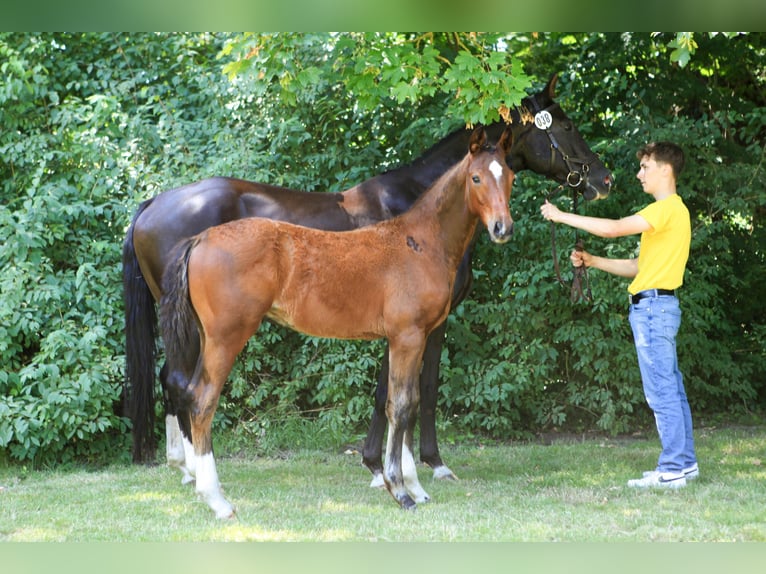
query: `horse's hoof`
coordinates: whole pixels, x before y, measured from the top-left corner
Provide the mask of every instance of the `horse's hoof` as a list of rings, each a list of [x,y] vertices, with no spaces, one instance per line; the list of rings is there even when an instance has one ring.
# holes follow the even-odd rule
[[[441,465],[433,469],[433,479],[439,479],[452,480],[457,481],[458,477],[445,465]]]
[[[386,488],[386,486],[382,473],[375,473],[371,482],[370,485],[371,488]]]

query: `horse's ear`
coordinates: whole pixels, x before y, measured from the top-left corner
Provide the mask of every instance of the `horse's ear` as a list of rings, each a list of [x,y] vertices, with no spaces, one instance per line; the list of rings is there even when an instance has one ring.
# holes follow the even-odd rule
[[[481,124],[473,130],[469,142],[469,150],[472,155],[478,152],[486,146],[487,136],[484,128]]]
[[[551,77],[544,91],[552,101],[555,97],[555,90],[558,78],[558,74],[554,73]]]
[[[513,144],[513,133],[511,127],[507,126],[504,130],[496,146],[503,150],[503,154],[507,156],[509,153]]]

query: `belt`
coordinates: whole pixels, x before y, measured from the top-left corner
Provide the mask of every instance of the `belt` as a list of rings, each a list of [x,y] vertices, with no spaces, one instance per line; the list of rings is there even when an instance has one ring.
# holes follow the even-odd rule
[[[675,290],[659,289],[651,289],[647,290],[641,291],[633,295],[629,295],[629,299],[631,304],[635,305],[641,300],[648,297],[669,296],[675,296]]]

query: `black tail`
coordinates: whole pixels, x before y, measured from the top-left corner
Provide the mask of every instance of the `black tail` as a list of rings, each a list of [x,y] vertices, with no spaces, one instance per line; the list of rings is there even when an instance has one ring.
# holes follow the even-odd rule
[[[156,356],[157,320],[155,304],[152,294],[141,272],[133,244],[133,231],[136,220],[152,201],[148,200],[140,205],[128,229],[124,243],[122,259],[125,314],[126,360],[126,368],[123,399],[126,412],[132,422],[133,444],[133,463],[147,463],[154,461],[157,446],[154,432],[155,420],[155,401],[154,396]]]
[[[163,294],[160,301],[159,323],[165,351],[167,370],[167,390],[170,400],[178,411],[179,421],[184,431],[185,402],[183,397],[198,362],[200,348],[196,314],[190,300],[188,278],[188,263],[193,248],[199,241],[199,237],[194,237],[182,241],[175,247],[171,263],[165,270],[162,281]],[[185,435],[190,434],[187,428]]]

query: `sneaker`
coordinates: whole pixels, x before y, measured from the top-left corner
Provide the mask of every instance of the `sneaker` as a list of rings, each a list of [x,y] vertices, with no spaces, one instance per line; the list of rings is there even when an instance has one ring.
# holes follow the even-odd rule
[[[698,463],[695,462],[694,464],[690,466],[683,469],[682,471],[684,475],[687,480],[693,480],[699,477],[699,470]],[[646,477],[656,472],[657,471],[643,471],[643,477]]]
[[[679,473],[672,473],[666,472],[652,471],[638,479],[633,479],[628,481],[627,486],[634,488],[669,488],[673,489],[686,487],[686,477],[683,472]]]
[[[687,481],[689,480],[693,480],[699,477],[699,470],[698,463],[695,462],[694,464],[690,466],[683,469],[683,473]]]

